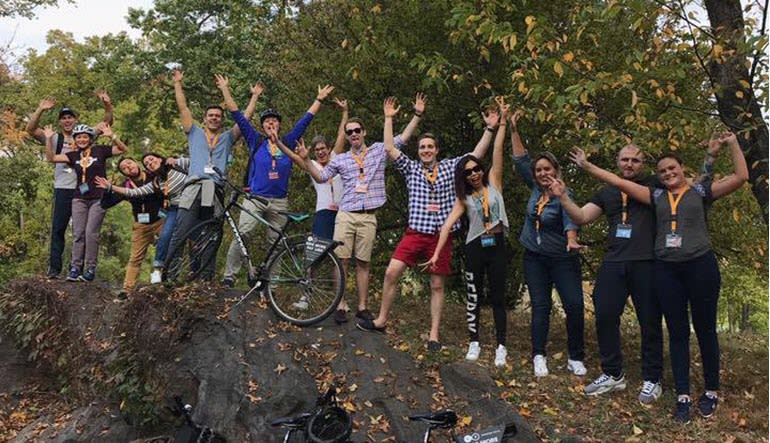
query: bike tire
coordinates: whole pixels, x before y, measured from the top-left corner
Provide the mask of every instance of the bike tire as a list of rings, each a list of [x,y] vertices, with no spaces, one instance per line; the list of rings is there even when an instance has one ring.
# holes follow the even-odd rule
[[[204,221],[192,227],[169,253],[164,265],[164,281],[170,284],[182,284],[192,282],[200,277],[204,280],[210,280],[214,277],[212,269],[207,271],[210,263],[215,259],[222,237],[222,230],[219,221],[213,219]]]
[[[335,310],[343,296],[345,284],[342,266],[339,258],[331,250],[308,269],[305,264],[305,241],[299,241],[275,252],[267,267],[267,293],[270,307],[278,317],[290,323],[300,326],[310,326],[323,320]]]

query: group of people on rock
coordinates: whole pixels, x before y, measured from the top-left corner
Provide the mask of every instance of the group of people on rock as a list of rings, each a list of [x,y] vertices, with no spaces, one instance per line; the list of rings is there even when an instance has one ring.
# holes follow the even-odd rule
[[[46,97],[29,119],[27,131],[45,146],[46,160],[55,163],[53,210],[48,278],[61,274],[65,230],[71,216],[74,236],[68,281],[93,281],[96,270],[100,229],[107,208],[127,198],[133,210],[131,253],[122,287],[134,288],[148,248],[157,239],[151,283],[160,282],[165,257],[194,225],[223,211],[223,177],[231,161],[233,144],[243,135],[248,155],[246,185],[249,193],[267,202],[244,199],[243,206],[277,226],[284,224],[293,162],[306,171],[314,183],[317,198],[312,234],[342,242],[335,251],[346,269],[354,258],[357,293],[356,326],[365,331],[384,333],[397,291],[398,281],[407,268],[416,266],[430,274],[430,329],[427,350],[437,353],[442,347],[439,338],[446,276],[451,275],[452,238],[461,233],[461,217],[466,217],[464,274],[467,291],[466,314],[469,338],[466,360],[476,361],[481,356],[480,307],[484,293],[492,309],[496,342],[494,364],[503,368],[507,362],[506,277],[508,273],[507,231],[511,228],[504,203],[504,146],[509,135],[513,168],[530,190],[519,240],[524,249],[523,272],[531,303],[532,366],[536,377],[548,376],[547,347],[554,286],[566,314],[568,372],[580,376],[586,375],[584,343],[584,301],[578,239],[579,227],[607,215],[607,252],[595,281],[593,297],[602,374],[585,387],[585,395],[597,395],[626,388],[618,325],[627,299],[630,294],[641,330],[642,387],[637,399],[647,405],[662,395],[662,317],[667,323],[676,395],[675,419],[690,421],[689,343],[690,315],[700,348],[705,385],[696,407],[706,418],[716,410],[719,385],[719,349],[716,328],[720,275],[708,235],[706,216],[711,202],[738,189],[748,178],[747,166],[735,135],[728,131],[711,137],[700,177],[688,180],[682,160],[673,152],[655,160],[656,176],[647,174],[645,152],[631,143],[617,152],[618,176],[591,163],[583,150],[574,147],[569,160],[605,184],[583,207],[573,202],[558,161],[550,152],[528,153],[518,128],[522,110],[513,111],[501,97],[483,116],[485,128],[470,153],[441,159],[439,137],[426,131],[417,137],[416,159],[405,152],[426,111],[426,96],[416,94],[410,120],[402,132],[395,136],[393,126],[400,109],[395,97],[383,100],[383,141],[367,145],[364,121],[349,115],[347,100],[333,99],[343,112],[333,147],[318,136],[306,147],[302,137],[334,86],[321,86],[309,108],[286,134],[281,135],[282,115],[270,108],[259,113],[259,129],[251,123],[263,85],[254,84],[247,107],[242,112],[231,94],[227,77],[215,76],[226,107],[208,106],[201,124],[195,121],[185,99],[182,71],[175,71],[172,77],[181,124],[187,138],[187,155],[177,159],[146,152],[139,162],[124,155],[116,165],[126,180],[119,186],[106,179],[108,157],[127,154],[127,147],[112,130],[112,104],[106,92],[97,94],[105,107],[103,121],[92,127],[79,123],[72,108],[60,108],[58,133],[52,126],[38,128],[42,113],[55,107],[55,100]],[[378,210],[386,203],[385,171],[388,160],[403,177],[408,191],[408,225],[393,253],[384,275],[381,305],[377,317],[367,309],[372,251],[375,242]],[[241,267],[241,248],[234,242],[229,245],[222,284],[233,288]],[[724,145],[729,148],[734,172],[717,181],[712,180],[714,160]],[[256,219],[242,211],[238,228],[246,237],[253,235]],[[350,308],[344,298],[333,316],[337,323],[347,322]],[[223,127],[225,107],[236,124],[230,129]],[[213,279],[216,264],[213,260],[204,274]],[[493,150],[489,168],[484,159],[491,143]],[[100,136],[110,138],[110,144],[96,144]],[[276,233],[268,232],[267,245]]]

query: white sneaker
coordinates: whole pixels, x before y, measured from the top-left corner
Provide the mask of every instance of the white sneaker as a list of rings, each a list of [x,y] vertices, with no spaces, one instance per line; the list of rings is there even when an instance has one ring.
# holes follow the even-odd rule
[[[470,361],[474,361],[478,360],[480,352],[480,346],[478,341],[471,341],[469,344],[468,351],[465,358]]]
[[[496,354],[495,358],[494,363],[496,367],[504,367],[506,364],[507,351],[505,346],[500,344],[496,350]]]
[[[579,376],[583,376],[587,374],[587,370],[582,361],[568,359],[567,368],[573,374]]]
[[[533,359],[534,369],[534,373],[536,377],[544,377],[548,375],[548,370],[545,356],[538,354]]]
[[[584,394],[588,396],[596,396],[616,390],[622,390],[626,388],[626,381],[623,373],[618,378],[602,373],[598,378],[584,388]]]
[[[150,279],[150,283],[152,284],[156,284],[161,283],[162,279],[162,270],[160,269],[155,269],[151,274]]]
[[[654,402],[661,396],[662,392],[662,385],[658,382],[654,382],[645,380],[639,395],[638,394],[638,399],[641,403],[646,405]]]

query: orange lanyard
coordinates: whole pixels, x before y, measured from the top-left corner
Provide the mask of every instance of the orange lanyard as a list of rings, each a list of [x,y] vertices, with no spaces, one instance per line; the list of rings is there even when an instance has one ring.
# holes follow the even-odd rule
[[[359,167],[359,179],[363,180],[365,177],[364,167],[364,163],[365,157],[367,153],[367,147],[365,146],[361,152],[360,156],[356,154],[351,150],[350,154]]]
[[[268,140],[269,149],[271,157],[272,163],[272,170],[276,170],[276,158],[278,154],[279,149],[277,145],[271,141]]]
[[[128,178],[129,187],[133,189],[139,188],[140,186],[135,183],[132,178]],[[142,171],[141,170],[139,178],[142,184],[144,184],[146,179],[146,174]],[[142,213],[146,212],[145,209],[145,204],[143,201],[142,205],[142,209],[141,211]]]
[[[430,172],[428,168],[423,168],[423,173],[426,179],[429,183],[430,185],[434,185],[437,180],[438,176],[438,164],[435,164],[432,173]]]
[[[673,194],[670,190],[667,192],[668,196],[668,200],[670,205],[671,211],[671,232],[675,234],[677,227],[677,209],[680,202],[685,193],[691,188],[687,184],[682,191],[674,200]]]
[[[79,163],[81,167],[82,173],[82,178],[81,182],[86,184],[86,173],[91,164],[90,160],[91,156],[91,146],[81,152]]]
[[[206,128],[204,128],[204,133],[207,143],[209,147],[209,165],[212,165],[212,153],[218,144],[218,141],[221,133],[217,133],[210,135],[210,131]]]
[[[482,208],[482,219],[484,223],[485,229],[488,234],[491,228],[490,216],[489,195],[488,187],[483,187],[481,198],[480,197]],[[477,193],[473,193],[475,198],[479,198]]]
[[[626,193],[622,192],[621,191],[622,205],[622,224],[626,224],[627,222],[628,208],[628,197]]]
[[[536,204],[536,212],[535,227],[538,232],[540,231],[541,221],[540,223],[540,218],[547,204],[549,203],[550,199],[545,193],[543,193]]]

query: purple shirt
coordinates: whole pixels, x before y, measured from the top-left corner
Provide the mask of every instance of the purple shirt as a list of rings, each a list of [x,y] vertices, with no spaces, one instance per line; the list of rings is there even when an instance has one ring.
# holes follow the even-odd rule
[[[349,151],[336,155],[320,173],[322,183],[337,175],[341,176],[343,187],[342,198],[340,202],[340,210],[348,212],[367,210],[371,210],[381,207],[386,201],[385,182],[384,177],[387,155],[383,142],[377,142],[367,147],[364,159],[364,175],[361,179],[359,165]],[[397,147],[402,147],[403,143],[400,136],[395,136],[394,143]],[[357,156],[363,152],[356,152]]]

